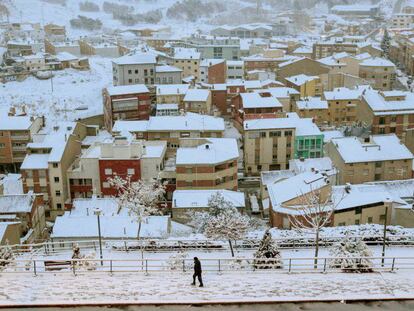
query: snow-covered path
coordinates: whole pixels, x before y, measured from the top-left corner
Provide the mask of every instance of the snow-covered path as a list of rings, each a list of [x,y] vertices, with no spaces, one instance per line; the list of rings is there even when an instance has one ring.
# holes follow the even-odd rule
[[[338,273],[322,274],[318,273],[298,274],[283,274],[267,271],[267,272],[215,274],[209,273],[204,275],[205,288],[191,286],[191,273],[152,273],[148,275],[140,274],[115,274],[111,276],[106,273],[91,273],[75,276],[69,274],[43,274],[35,277],[29,274],[0,274],[0,305],[15,304],[48,304],[82,302],[88,303],[95,302],[109,303],[122,302],[198,302],[227,301],[275,301],[304,300],[336,300],[388,298],[414,298],[414,272],[408,271],[393,273],[374,273],[362,274]]]

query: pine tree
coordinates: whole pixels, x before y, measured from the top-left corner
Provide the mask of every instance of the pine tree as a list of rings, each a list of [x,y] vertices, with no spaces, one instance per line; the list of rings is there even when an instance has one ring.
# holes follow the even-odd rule
[[[391,39],[387,30],[388,29],[385,29],[381,44],[382,53],[383,57],[389,57],[390,41]]]
[[[255,259],[254,264],[255,269],[274,269],[281,268],[283,265],[281,254],[278,248],[276,243],[273,239],[268,229],[264,234],[260,244],[259,248],[254,255]]]
[[[346,272],[372,272],[372,267],[373,265],[371,259],[368,257],[372,257],[372,252],[364,242],[360,239],[345,237],[339,242],[333,245],[332,249],[330,251],[330,256],[334,258],[330,262],[330,266],[333,268],[339,268]]]

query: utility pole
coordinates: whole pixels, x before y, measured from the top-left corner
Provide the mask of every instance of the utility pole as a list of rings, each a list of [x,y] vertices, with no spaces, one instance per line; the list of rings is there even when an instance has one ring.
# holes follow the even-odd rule
[[[101,262],[101,266],[103,266],[103,261],[102,248],[101,231],[100,219],[101,211],[99,208],[96,208],[94,212],[97,217],[98,231],[99,240],[100,256]]]
[[[381,264],[383,268],[385,264],[385,256],[386,238],[387,226],[388,212],[388,208],[390,204],[390,202],[392,202],[390,198],[387,197],[384,201],[385,209],[385,216],[383,230],[383,236],[382,255],[382,259]]]

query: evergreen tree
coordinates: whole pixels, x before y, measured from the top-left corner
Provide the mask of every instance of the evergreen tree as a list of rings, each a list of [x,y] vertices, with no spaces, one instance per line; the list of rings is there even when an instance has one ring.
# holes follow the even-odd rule
[[[274,269],[281,268],[283,264],[280,251],[279,250],[276,243],[273,239],[268,229],[264,234],[260,244],[259,248],[254,255],[255,258],[254,263],[254,267],[257,269]]]
[[[389,55],[390,43],[391,39],[387,30],[388,29],[384,29],[384,33],[381,44],[382,53],[383,57],[387,57],[388,59]]]
[[[330,256],[334,258],[330,262],[330,266],[333,268],[340,268],[346,272],[371,272],[373,264],[369,257],[372,257],[372,252],[364,242],[360,239],[345,237],[338,243],[334,244],[330,252]]]

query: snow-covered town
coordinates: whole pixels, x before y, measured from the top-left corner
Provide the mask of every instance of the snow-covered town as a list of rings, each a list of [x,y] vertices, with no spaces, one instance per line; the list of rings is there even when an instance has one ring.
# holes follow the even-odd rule
[[[0,308],[81,308],[130,307],[139,310],[191,310],[195,308],[214,310],[333,310],[414,310],[414,0],[87,0],[0,0]]]

